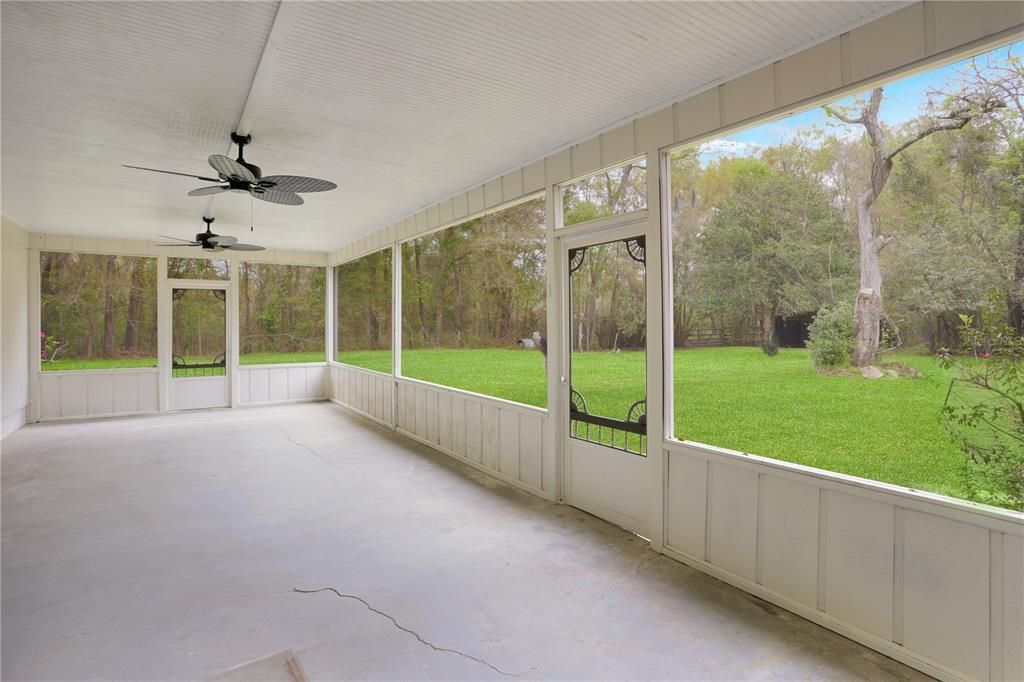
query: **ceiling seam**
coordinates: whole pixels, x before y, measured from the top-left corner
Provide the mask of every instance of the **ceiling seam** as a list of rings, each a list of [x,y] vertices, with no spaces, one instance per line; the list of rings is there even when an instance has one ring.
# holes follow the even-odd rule
[[[256,115],[254,101],[258,100],[267,91],[270,73],[276,63],[284,37],[291,25],[294,10],[283,0],[279,0],[277,9],[258,61],[234,131],[243,136],[250,134]],[[204,212],[205,217],[214,217],[213,209],[216,195],[211,195]],[[226,154],[231,157],[233,143],[229,143]]]

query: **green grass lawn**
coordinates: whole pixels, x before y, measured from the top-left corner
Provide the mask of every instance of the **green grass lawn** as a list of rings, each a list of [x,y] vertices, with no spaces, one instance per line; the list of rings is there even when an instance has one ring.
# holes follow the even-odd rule
[[[952,376],[930,356],[905,354],[892,358],[921,370],[922,378],[868,380],[859,377],[823,376],[813,371],[806,349],[782,349],[776,357],[766,357],[759,348],[733,347],[675,351],[676,434],[680,438],[957,497],[964,495],[963,458],[942,427],[939,414]],[[403,352],[403,375],[541,407],[546,400],[543,355],[533,350],[418,350]],[[621,417],[642,391],[643,356],[637,352],[575,354],[573,383],[585,396],[590,412]],[[340,354],[339,361],[387,372],[390,368],[390,353],[383,351]]]
[[[41,362],[41,371],[94,370],[100,370],[126,368],[157,368],[157,359],[154,357],[144,358],[97,359],[66,359],[60,358],[53,362]],[[317,362],[325,362],[325,357],[322,351],[284,353],[268,352],[241,354],[240,365],[279,364]],[[208,363],[213,361],[213,357],[190,357],[186,361],[190,363]]]

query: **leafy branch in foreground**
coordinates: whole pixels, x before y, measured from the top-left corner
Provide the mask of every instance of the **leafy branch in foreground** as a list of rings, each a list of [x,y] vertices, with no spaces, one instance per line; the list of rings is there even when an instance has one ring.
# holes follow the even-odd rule
[[[952,380],[943,408],[944,426],[967,457],[967,485],[971,499],[1024,511],[1024,337],[1017,334],[1004,320],[1005,305],[999,296],[993,296],[978,316],[960,315],[961,352],[957,355],[944,348],[940,356],[941,365],[957,370],[957,377]]]

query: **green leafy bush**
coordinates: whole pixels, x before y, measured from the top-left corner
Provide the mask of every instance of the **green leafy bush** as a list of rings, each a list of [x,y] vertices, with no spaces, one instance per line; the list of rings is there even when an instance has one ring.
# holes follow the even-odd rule
[[[1005,321],[1005,303],[995,296],[977,318],[966,315],[960,315],[962,344],[959,355],[943,349],[940,359],[943,366],[957,369],[943,408],[944,425],[967,458],[967,475],[968,495],[976,501],[1024,511],[1024,340]]]
[[[808,328],[809,336],[807,344],[814,366],[819,369],[825,369],[849,366],[852,360],[854,348],[854,321],[852,303],[842,303],[820,309]]]

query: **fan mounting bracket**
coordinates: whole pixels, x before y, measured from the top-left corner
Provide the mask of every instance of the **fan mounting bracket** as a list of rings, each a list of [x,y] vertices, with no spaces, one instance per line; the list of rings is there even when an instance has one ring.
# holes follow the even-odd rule
[[[240,135],[236,132],[231,132],[231,138],[232,142],[240,146],[245,146],[251,142],[251,135]]]

